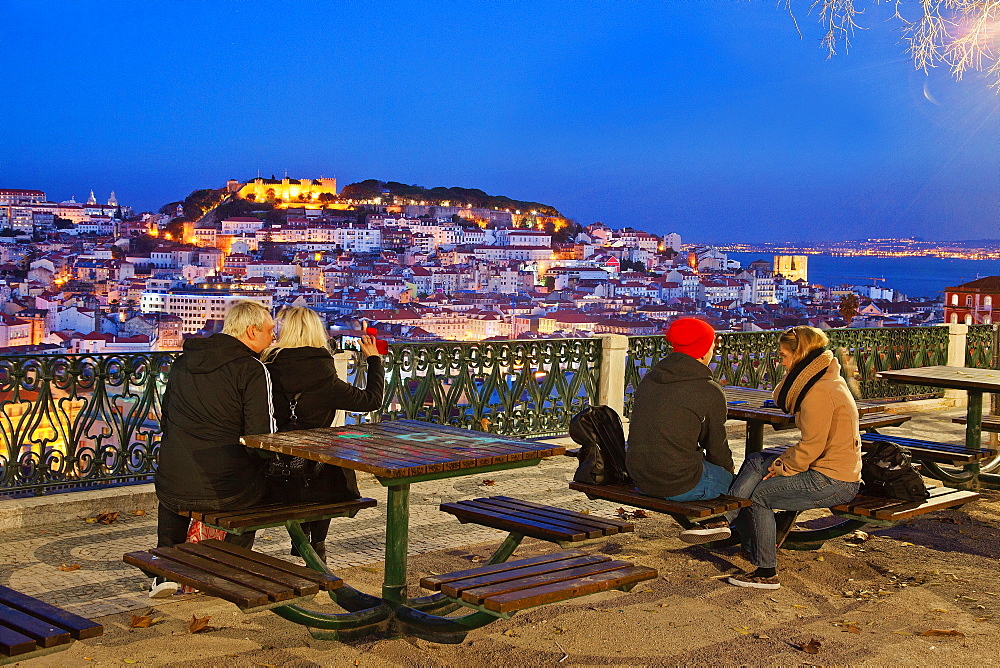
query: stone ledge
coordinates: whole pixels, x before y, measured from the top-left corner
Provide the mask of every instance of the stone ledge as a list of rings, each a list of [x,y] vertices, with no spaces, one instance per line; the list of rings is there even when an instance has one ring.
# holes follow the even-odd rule
[[[18,499],[0,499],[0,530],[16,529],[43,526],[53,523],[72,521],[95,516],[102,512],[128,512],[139,509],[151,512],[158,506],[152,483],[95,490],[70,492]]]

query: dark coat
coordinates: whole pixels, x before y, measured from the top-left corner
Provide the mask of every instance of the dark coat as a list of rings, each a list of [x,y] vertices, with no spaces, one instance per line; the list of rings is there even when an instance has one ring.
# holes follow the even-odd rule
[[[268,455],[241,445],[240,436],[273,433],[277,428],[273,415],[271,382],[268,372],[255,353],[234,337],[220,333],[207,338],[196,338],[185,341],[182,354],[171,367],[163,400],[162,422],[163,428],[155,484],[158,497],[169,505],[182,509],[224,509],[251,506],[264,496],[263,463]]]
[[[357,412],[371,412],[382,407],[384,391],[384,370],[380,356],[372,356],[367,359],[367,381],[364,389],[356,388],[338,377],[333,356],[324,348],[303,347],[281,349],[267,363],[273,379],[275,415],[279,430],[330,427],[339,409]],[[318,479],[310,482],[304,490],[287,485],[273,491],[280,501],[337,501],[360,497],[354,471],[326,464]],[[290,402],[300,393],[296,407],[296,423],[290,424]]]
[[[734,465],[726,434],[727,405],[723,389],[712,378],[711,370],[701,362],[683,353],[674,352],[656,364],[642,379],[635,392],[630,422],[626,462],[628,471],[639,490],[650,496],[669,497],[685,493],[693,489],[701,478],[703,458],[733,473]]]

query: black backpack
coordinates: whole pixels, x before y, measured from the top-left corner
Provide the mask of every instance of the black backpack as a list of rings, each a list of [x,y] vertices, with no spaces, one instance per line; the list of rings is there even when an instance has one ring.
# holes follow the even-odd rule
[[[865,495],[912,501],[925,501],[929,494],[920,475],[912,466],[910,451],[890,441],[874,440],[868,450],[862,457],[862,482],[861,493]]]
[[[626,444],[621,420],[616,411],[608,406],[600,405],[586,408],[572,418],[569,428],[569,434],[573,441],[580,445],[579,464],[573,479],[577,482],[589,484],[608,485],[631,484],[625,465],[625,452]]]

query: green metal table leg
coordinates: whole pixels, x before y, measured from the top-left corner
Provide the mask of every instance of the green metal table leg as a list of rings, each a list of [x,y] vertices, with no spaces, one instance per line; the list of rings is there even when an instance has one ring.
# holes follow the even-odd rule
[[[382,591],[382,599],[393,608],[400,607],[406,600],[406,574],[408,543],[409,499],[410,484],[388,486],[388,490],[384,576]]]
[[[983,392],[979,390],[967,390],[967,399],[966,448],[980,450],[982,446],[981,432]],[[971,480],[955,486],[960,489],[975,490],[979,488],[979,480],[980,464],[978,460],[968,463],[963,467],[966,472],[970,474]]]
[[[317,571],[335,575],[318,556],[301,527],[301,522],[296,520],[288,520],[285,525],[293,545],[309,567]],[[382,606],[382,600],[345,585],[328,593],[329,597],[342,608],[351,612],[359,612]]]
[[[745,454],[762,451],[763,445],[764,423],[757,420],[748,420],[746,426]]]

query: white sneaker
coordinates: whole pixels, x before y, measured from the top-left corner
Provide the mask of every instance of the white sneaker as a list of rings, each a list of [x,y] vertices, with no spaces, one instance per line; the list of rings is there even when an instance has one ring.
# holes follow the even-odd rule
[[[684,542],[691,544],[700,544],[714,541],[727,539],[731,536],[731,532],[728,522],[725,519],[713,520],[679,532],[679,538]]]
[[[148,598],[168,598],[175,594],[179,588],[179,584],[175,582],[170,581],[163,577],[156,577],[152,582],[149,589]]]

